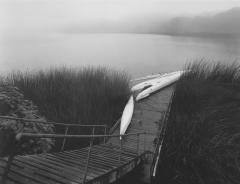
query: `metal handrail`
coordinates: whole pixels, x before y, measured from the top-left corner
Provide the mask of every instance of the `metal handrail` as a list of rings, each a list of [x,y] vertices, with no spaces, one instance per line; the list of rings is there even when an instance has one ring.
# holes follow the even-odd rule
[[[81,183],[85,184],[85,183],[87,176],[88,168],[90,159],[91,151],[93,144],[94,139],[93,137],[90,141],[90,143],[87,156],[87,162],[85,168],[84,177],[83,178],[83,182]],[[95,132],[95,128],[93,128],[92,130],[92,134],[93,136]]]
[[[59,123],[47,121],[44,121],[33,119],[18,118],[9,116],[0,116],[0,119],[5,119],[16,120],[26,122],[36,123],[45,124],[57,125],[62,126],[67,126],[67,127],[71,126],[86,127],[107,127],[107,125],[97,125],[81,124],[73,123],[69,124],[63,123]]]
[[[20,143],[21,138],[25,137],[32,138],[91,138],[90,142],[90,146],[88,152],[87,161],[85,169],[83,181],[82,183],[85,184],[88,170],[89,161],[90,159],[91,149],[93,145],[94,138],[119,137],[125,137],[135,135],[138,137],[137,150],[138,156],[139,154],[139,136],[142,134],[149,134],[146,132],[141,132],[131,133],[120,135],[122,134],[110,135],[94,135],[95,131],[95,129],[93,126],[92,134],[90,135],[75,135],[57,134],[46,134],[22,133],[18,133],[16,136],[16,140]],[[10,155],[8,160],[6,168],[3,174],[2,181],[0,181],[4,184],[6,184],[6,180],[10,167],[15,155],[15,151],[14,153]],[[122,139],[120,140],[119,138],[120,142],[120,147],[119,158],[119,162],[121,161],[122,143]]]
[[[139,138],[141,134],[149,134],[151,133],[144,132],[140,132],[124,134],[117,134],[113,135],[107,134],[107,126],[105,125],[90,125],[70,124],[65,124],[52,122],[48,122],[37,120],[28,119],[11,117],[9,116],[0,116],[0,118],[23,121],[24,123],[26,122],[48,124],[58,125],[65,126],[65,130],[64,134],[46,134],[38,133],[40,134],[32,133],[24,133],[24,132],[16,134],[16,140],[20,145],[20,141],[23,137],[28,138],[63,138],[63,142],[61,148],[61,152],[62,150],[63,152],[67,137],[68,138],[91,138],[90,140],[90,144],[87,157],[87,161],[84,173],[83,184],[86,182],[87,172],[88,174],[88,168],[91,152],[91,151],[93,144],[95,138],[104,138],[104,144],[106,140],[106,138],[117,137],[125,137],[135,135],[137,136],[137,152],[138,156],[140,154],[139,150],[139,146],[140,140]],[[92,134],[90,135],[67,135],[69,127],[69,126],[73,126],[82,127],[84,126],[93,128],[92,129]],[[2,179],[2,183],[6,184],[6,180],[9,170],[10,170],[10,166],[13,160],[16,153],[17,152],[13,152],[9,157],[7,164],[7,166],[4,172]],[[95,128],[98,128],[96,127],[100,127],[104,128],[104,135],[95,135]],[[120,143],[119,150],[119,164],[121,161],[122,143],[122,139],[119,139]],[[118,124],[119,122],[115,123]]]
[[[109,129],[109,134],[112,134],[116,129],[120,123],[121,121],[121,119],[118,119],[114,125]]]
[[[150,171],[151,175],[151,177],[155,177],[157,167],[158,163],[161,150],[161,147],[163,143],[164,137],[166,132],[166,128],[167,124],[166,124],[168,119],[172,103],[173,98],[175,94],[175,92],[173,92],[170,99],[170,102],[168,106],[167,110],[164,115],[163,120],[163,125],[159,133],[159,135],[157,145],[154,152],[154,156]]]
[[[64,138],[62,142],[61,151],[63,151],[65,146],[66,140],[66,138]],[[65,130],[64,135],[67,135],[69,130],[69,127],[66,127]]]
[[[20,118],[8,116],[0,116],[0,119],[7,119],[19,121],[25,125],[26,122],[42,124],[53,125],[63,126],[65,130],[64,131],[65,135],[67,135],[69,130],[69,127],[81,127],[94,128],[99,128],[103,129],[105,135],[107,132],[108,125],[97,125],[81,124],[72,124],[74,123],[69,124],[63,123],[59,123],[47,121],[43,121],[34,119],[30,119]],[[62,142],[61,149],[61,151],[63,151],[65,146],[66,140],[66,138],[64,138]],[[105,143],[105,140],[104,141]]]
[[[57,134],[43,134],[27,133],[19,133],[16,135],[16,139],[19,140],[24,137],[37,138],[96,138],[113,137],[124,137],[134,135],[147,134],[149,133],[143,132],[139,132],[135,133],[123,134],[107,135],[73,135]]]

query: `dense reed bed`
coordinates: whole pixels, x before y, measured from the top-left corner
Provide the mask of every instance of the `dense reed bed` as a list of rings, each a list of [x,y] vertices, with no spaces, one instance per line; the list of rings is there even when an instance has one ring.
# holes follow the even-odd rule
[[[23,92],[24,96],[30,99],[38,106],[41,113],[49,120],[62,123],[98,124],[105,124],[111,127],[121,115],[130,94],[129,81],[129,77],[126,73],[100,67],[96,68],[88,67],[90,68],[71,69],[73,68],[63,68],[51,69],[46,71],[30,72],[14,72],[8,76],[8,81],[19,88]],[[89,134],[91,133],[89,128],[69,128],[69,134]],[[69,150],[75,147],[84,146],[85,142],[81,140],[72,140],[67,142],[66,146]],[[55,131],[58,133],[64,133],[64,129],[61,127],[57,127]],[[57,146],[59,147],[60,142]]]
[[[240,88],[240,77],[239,66],[236,64],[229,65],[217,64],[208,64],[202,62],[195,64],[191,64],[185,68],[190,71],[182,77],[177,84],[167,124],[166,133],[158,167],[156,182],[172,184],[237,184],[240,180]]]

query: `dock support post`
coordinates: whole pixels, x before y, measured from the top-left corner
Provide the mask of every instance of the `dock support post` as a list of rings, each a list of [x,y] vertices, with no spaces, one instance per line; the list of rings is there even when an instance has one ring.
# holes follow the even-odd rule
[[[140,137],[139,138],[140,134],[137,134],[137,153],[139,156],[140,152],[139,154],[139,149]]]
[[[107,133],[107,127],[105,125],[104,130],[104,135],[108,134]],[[104,140],[104,145],[106,142],[106,138],[105,136],[103,142]]]
[[[119,156],[119,165],[121,161],[121,157],[122,147],[122,139],[119,139],[120,143]]]
[[[64,151],[65,144],[66,142],[66,138],[64,138],[62,143],[61,150],[62,151]],[[65,131],[64,135],[67,135],[68,133],[69,128],[68,125],[65,129]]]
[[[11,153],[13,154],[9,155],[7,162],[7,164],[2,177],[2,182],[0,183],[5,184],[6,184],[7,180],[8,173],[9,173],[12,162],[14,159],[15,153]]]
[[[144,137],[144,149],[143,147],[144,151],[145,153],[146,146],[145,148],[146,140],[146,133],[145,131],[143,135]]]
[[[87,158],[87,162],[85,168],[84,177],[83,178],[83,182],[81,183],[85,184],[88,170],[88,168],[90,160],[91,150],[93,145],[94,137],[92,137],[90,141],[90,142]],[[94,135],[95,131],[95,127],[93,127],[92,131],[92,135]]]
[[[17,141],[14,143],[14,147],[8,158],[6,166],[1,180],[0,179],[0,183],[5,184],[7,183],[7,180],[8,174],[10,170],[11,165],[14,159],[14,158],[16,155],[20,146],[20,142]]]

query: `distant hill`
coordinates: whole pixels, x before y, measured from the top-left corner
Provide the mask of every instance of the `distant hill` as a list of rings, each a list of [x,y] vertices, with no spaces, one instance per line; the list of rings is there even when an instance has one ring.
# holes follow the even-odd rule
[[[192,36],[210,36],[223,35],[227,36],[232,35],[240,35],[240,7],[236,7],[227,11],[213,15],[200,16],[190,17],[182,17],[168,18],[163,15],[142,15],[137,17],[133,17],[125,20],[112,21],[106,20],[96,21],[80,22],[76,22],[72,24],[64,26],[61,31],[68,33],[88,33],[93,32],[102,33],[100,32],[109,33],[130,33],[153,34],[181,35]]]
[[[227,11],[211,16],[198,16],[191,18],[184,17],[180,17],[174,18],[167,22],[163,24],[159,30],[160,33],[178,35],[210,35],[208,36],[215,35],[240,35],[240,7],[236,7]]]

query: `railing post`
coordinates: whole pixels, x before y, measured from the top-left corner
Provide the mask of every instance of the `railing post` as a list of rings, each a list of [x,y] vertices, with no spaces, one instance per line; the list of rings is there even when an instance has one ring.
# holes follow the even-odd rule
[[[108,134],[107,133],[107,127],[105,125],[104,130],[104,135]],[[103,142],[104,140],[104,145],[106,142],[106,138],[105,136]]]
[[[7,161],[7,164],[4,171],[2,178],[2,182],[0,183],[4,184],[8,184],[6,183],[7,181],[7,177],[10,170],[11,165],[13,160],[14,160],[15,152],[11,154],[10,154]]]
[[[143,135],[144,137],[144,151],[145,153],[145,149],[146,139],[146,133],[145,131]]]
[[[137,137],[137,153],[139,156],[139,141],[140,143],[139,138],[140,134],[138,132]]]
[[[119,156],[119,165],[121,161],[121,157],[122,147],[122,139],[123,138],[119,139],[120,143]]]
[[[92,137],[90,141],[90,144],[87,157],[87,161],[84,174],[83,181],[82,183],[85,184],[88,170],[89,163],[90,159],[91,151],[93,145],[94,137],[93,138],[95,131],[95,127],[93,127],[92,132]]]
[[[95,135],[95,127],[93,127],[92,131],[92,135]],[[92,137],[92,139],[93,139],[93,138]],[[94,143],[94,142],[93,141],[93,143]]]
[[[1,178],[0,183],[5,184],[9,183],[7,181],[7,177],[10,170],[10,168],[15,156],[16,156],[18,149],[20,145],[19,141],[18,143],[17,141],[15,145],[14,144],[14,148],[13,150],[10,154],[8,158],[6,166],[2,176],[2,180]]]
[[[64,151],[65,144],[66,142],[66,138],[64,138],[62,143],[61,150],[62,151]],[[64,135],[67,135],[68,133],[69,128],[68,125],[65,129],[65,131]]]

